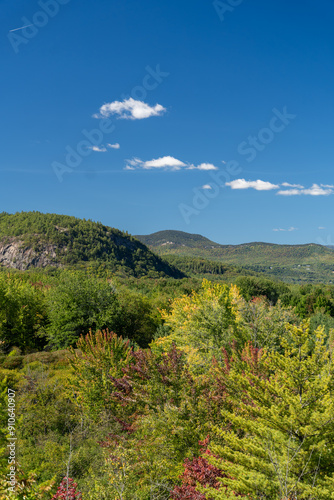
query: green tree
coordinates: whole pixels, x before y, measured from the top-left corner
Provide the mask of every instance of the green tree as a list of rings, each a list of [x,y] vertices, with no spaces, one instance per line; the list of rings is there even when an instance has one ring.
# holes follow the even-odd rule
[[[113,393],[114,387],[110,377],[122,377],[124,368],[126,367],[133,361],[132,350],[129,345],[129,341],[125,341],[114,333],[107,331],[99,331],[94,334],[91,332],[85,336],[81,336],[77,343],[77,350],[71,349],[70,362],[75,374],[72,384],[72,388],[78,397],[78,401],[82,406],[85,412],[89,417],[94,419],[98,418],[103,410],[105,410],[115,416],[117,415],[117,405],[113,399]]]
[[[176,346],[186,352],[188,361],[193,370],[201,371],[206,370],[210,366],[213,355],[221,359],[221,347],[229,348],[231,342],[235,341],[241,345],[244,341],[243,330],[239,327],[240,315],[238,311],[239,292],[235,286],[215,284],[203,279],[202,287],[199,292],[193,292],[191,296],[184,296],[173,301],[170,313],[163,311],[163,317],[166,326],[170,328],[172,333],[165,338],[156,340],[156,345],[169,348],[172,342],[175,342]]]
[[[334,484],[334,392],[331,352],[326,348],[323,329],[318,328],[312,337],[310,333],[308,321],[299,326],[287,325],[287,334],[282,342],[284,353],[261,351],[249,347],[250,356],[242,356],[231,368],[226,379],[226,385],[233,408],[222,412],[226,423],[224,427],[218,426],[213,427],[213,442],[210,449],[215,458],[208,459],[229,476],[223,480],[229,490],[211,490],[207,498],[218,499],[234,498],[234,493],[248,495],[253,499],[281,500],[285,499],[308,500],[315,499],[328,500],[333,498]]]
[[[5,342],[5,349],[15,346],[26,352],[32,349],[41,348],[47,343],[44,334],[47,323],[47,319],[45,295],[45,290],[42,284],[34,284],[24,280],[19,276],[9,274],[0,273],[0,341]]]
[[[118,304],[114,288],[109,281],[91,277],[79,272],[64,272],[60,278],[48,293],[48,312],[50,323],[47,332],[50,343],[57,348],[62,348],[74,345],[80,336],[88,333],[91,328],[94,331],[108,328],[112,330],[117,326],[118,310]]]
[[[266,348],[269,350],[281,350],[280,342],[286,331],[286,323],[294,324],[298,323],[298,319],[291,309],[283,308],[279,300],[275,306],[270,304],[268,300],[264,297],[260,297],[247,301],[241,299],[238,303],[238,308],[241,315],[240,326],[245,332],[245,337],[251,341],[254,347],[261,348]]]
[[[117,295],[120,307],[118,317],[117,325],[115,325],[115,330],[119,336],[130,339],[135,342],[141,347],[146,348],[152,340],[158,327],[162,322],[160,313],[156,307],[153,307],[152,302],[146,297],[141,294],[131,290],[123,289]]]
[[[284,284],[280,282],[276,282],[268,279],[263,278],[251,277],[247,277],[241,276],[236,279],[236,284],[242,296],[248,301],[255,297],[259,297],[263,296],[267,298],[270,303],[275,304],[282,293],[289,293],[289,288]]]

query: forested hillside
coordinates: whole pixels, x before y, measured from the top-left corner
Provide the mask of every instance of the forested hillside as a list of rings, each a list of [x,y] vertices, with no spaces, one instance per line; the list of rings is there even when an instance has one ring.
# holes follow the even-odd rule
[[[32,267],[61,266],[78,265],[93,262],[106,266],[114,272],[118,271],[132,274],[136,276],[144,275],[182,277],[182,273],[165,262],[154,254],[144,245],[128,234],[96,222],[64,215],[52,214],[45,214],[38,212],[23,212],[12,214],[2,212],[0,216],[0,263],[8,267],[13,267],[19,269],[26,269]]]
[[[25,212],[10,214],[3,212],[0,216],[0,264],[6,267],[20,269],[60,267],[82,268],[89,265],[121,275],[182,278],[186,276],[197,275],[204,277],[211,275],[213,279],[231,279],[240,274],[256,275],[263,274],[293,283],[314,282],[332,283],[334,268],[334,250],[314,244],[306,245],[277,245],[262,243],[254,243],[239,245],[219,245],[199,235],[193,235],[177,231],[163,231],[147,236],[137,236],[141,241],[128,234],[96,222],[63,215],[34,212]]]
[[[202,258],[228,265],[238,266],[256,272],[276,277],[289,282],[324,282],[329,283],[333,282],[334,264],[334,251],[330,248],[316,244],[294,245],[281,245],[257,242],[234,245],[221,245],[199,235],[195,235],[178,231],[167,230],[144,236],[135,236],[141,241],[150,247],[152,251],[162,256],[171,255],[196,258]]]

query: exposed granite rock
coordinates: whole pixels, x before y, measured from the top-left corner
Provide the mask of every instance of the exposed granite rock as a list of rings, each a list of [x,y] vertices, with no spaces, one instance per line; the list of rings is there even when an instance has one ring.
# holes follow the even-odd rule
[[[37,252],[31,247],[27,246],[20,240],[12,238],[8,241],[4,242],[0,242],[0,264],[3,266],[20,270],[25,270],[34,267],[42,268],[49,266],[61,267],[62,266],[56,253],[57,245],[46,244]]]

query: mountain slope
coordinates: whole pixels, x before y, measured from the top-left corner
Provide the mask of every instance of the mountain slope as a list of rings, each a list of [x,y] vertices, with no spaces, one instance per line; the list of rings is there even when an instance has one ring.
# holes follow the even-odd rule
[[[80,219],[70,216],[54,214],[45,214],[38,212],[23,212],[12,214],[2,212],[0,216],[0,262],[3,266],[24,269],[36,267],[76,265],[81,263],[96,262],[104,263],[113,271],[119,270],[135,275],[169,276],[177,278],[183,277],[184,274],[154,254],[143,244],[131,236],[118,230],[90,220]]]
[[[154,252],[160,255],[173,255],[204,258],[209,260],[242,267],[291,281],[322,281],[331,282],[333,278],[334,266],[334,250],[317,244],[291,245],[280,245],[268,243],[256,242],[237,245],[221,245],[199,235],[194,235],[177,231],[161,231],[147,236],[135,236],[141,241],[148,245]]]

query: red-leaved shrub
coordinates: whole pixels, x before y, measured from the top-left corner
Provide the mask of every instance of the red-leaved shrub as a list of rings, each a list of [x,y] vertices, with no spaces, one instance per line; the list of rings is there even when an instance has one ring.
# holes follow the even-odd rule
[[[218,479],[224,476],[223,472],[208,462],[206,458],[201,457],[190,460],[186,459],[184,463],[184,471],[181,477],[182,482],[182,486],[175,486],[171,496],[171,500],[205,500],[205,495],[197,491],[196,487],[198,484],[204,487],[210,487],[218,489],[222,486],[222,482]],[[207,449],[209,440],[208,438],[199,444],[202,445],[203,454],[210,455],[210,453]]]
[[[77,491],[77,483],[75,483],[73,479],[65,477],[64,478],[60,484],[56,493],[52,498],[52,500],[81,500],[82,496],[80,491]]]

